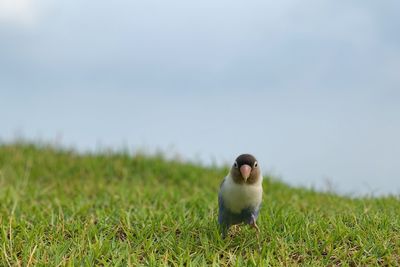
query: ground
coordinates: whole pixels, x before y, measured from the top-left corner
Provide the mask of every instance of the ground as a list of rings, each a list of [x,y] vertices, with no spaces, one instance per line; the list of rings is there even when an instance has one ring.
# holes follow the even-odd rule
[[[264,199],[258,222],[261,232],[258,238],[252,228],[243,226],[232,230],[226,240],[220,237],[217,222],[217,194],[220,181],[227,172],[228,167],[205,167],[200,164],[168,160],[161,155],[146,156],[140,153],[133,155],[124,151],[104,151],[82,154],[70,150],[55,148],[51,146],[16,143],[0,145],[0,265],[25,266],[41,265],[60,266],[126,265],[135,266],[183,265],[196,266],[202,265],[229,266],[284,266],[309,265],[316,266],[339,265],[398,265],[400,261],[400,196],[354,198],[339,196],[333,193],[322,193],[302,188],[293,188],[268,175],[264,182]]]

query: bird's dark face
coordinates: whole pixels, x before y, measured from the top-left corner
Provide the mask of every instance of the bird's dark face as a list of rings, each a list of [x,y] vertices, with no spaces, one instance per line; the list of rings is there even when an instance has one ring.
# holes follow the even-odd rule
[[[257,182],[260,177],[260,168],[257,161],[255,157],[249,154],[243,154],[239,156],[238,156],[235,161],[231,168],[231,169],[230,173],[234,181],[235,182],[239,184],[245,184],[243,183],[252,184],[256,182]]]

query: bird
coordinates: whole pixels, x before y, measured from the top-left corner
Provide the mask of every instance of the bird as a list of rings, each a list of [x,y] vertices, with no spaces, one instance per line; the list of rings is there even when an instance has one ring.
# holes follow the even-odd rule
[[[260,167],[256,158],[250,154],[241,154],[236,159],[231,167],[229,172],[221,183],[218,195],[218,205],[219,207],[218,220],[223,238],[225,238],[230,227],[239,224],[244,223],[249,225],[255,229],[258,235],[260,231],[256,223],[257,218],[259,213],[262,200],[263,189],[262,184],[263,179]]]

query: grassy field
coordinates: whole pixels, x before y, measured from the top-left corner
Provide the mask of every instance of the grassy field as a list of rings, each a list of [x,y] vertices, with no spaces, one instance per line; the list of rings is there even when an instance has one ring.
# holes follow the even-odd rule
[[[161,156],[129,155],[123,152],[109,152],[81,155],[72,151],[55,149],[50,147],[21,144],[3,145],[0,149],[0,266],[23,266],[46,265],[52,266],[101,265],[157,266],[161,265],[182,266],[220,265],[239,266],[283,266],[304,265],[321,266],[334,265],[355,266],[400,264],[400,201],[398,197],[352,199],[331,194],[290,187],[270,177],[264,181],[264,200],[258,223],[261,233],[258,239],[251,228],[242,226],[234,231],[224,240],[220,237],[217,224],[217,193],[220,181],[227,172],[227,168],[206,168],[195,164],[166,160]]]

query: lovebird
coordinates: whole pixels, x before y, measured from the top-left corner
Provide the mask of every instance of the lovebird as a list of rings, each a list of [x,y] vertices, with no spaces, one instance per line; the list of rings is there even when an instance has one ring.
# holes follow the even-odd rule
[[[219,210],[218,219],[222,234],[225,238],[230,227],[230,226],[243,223],[248,224],[252,227],[259,233],[259,229],[256,223],[262,200],[262,192],[263,194],[262,183],[263,179],[258,162],[254,156],[249,154],[242,154],[236,158],[228,174],[223,180],[220,186],[218,197]]]

